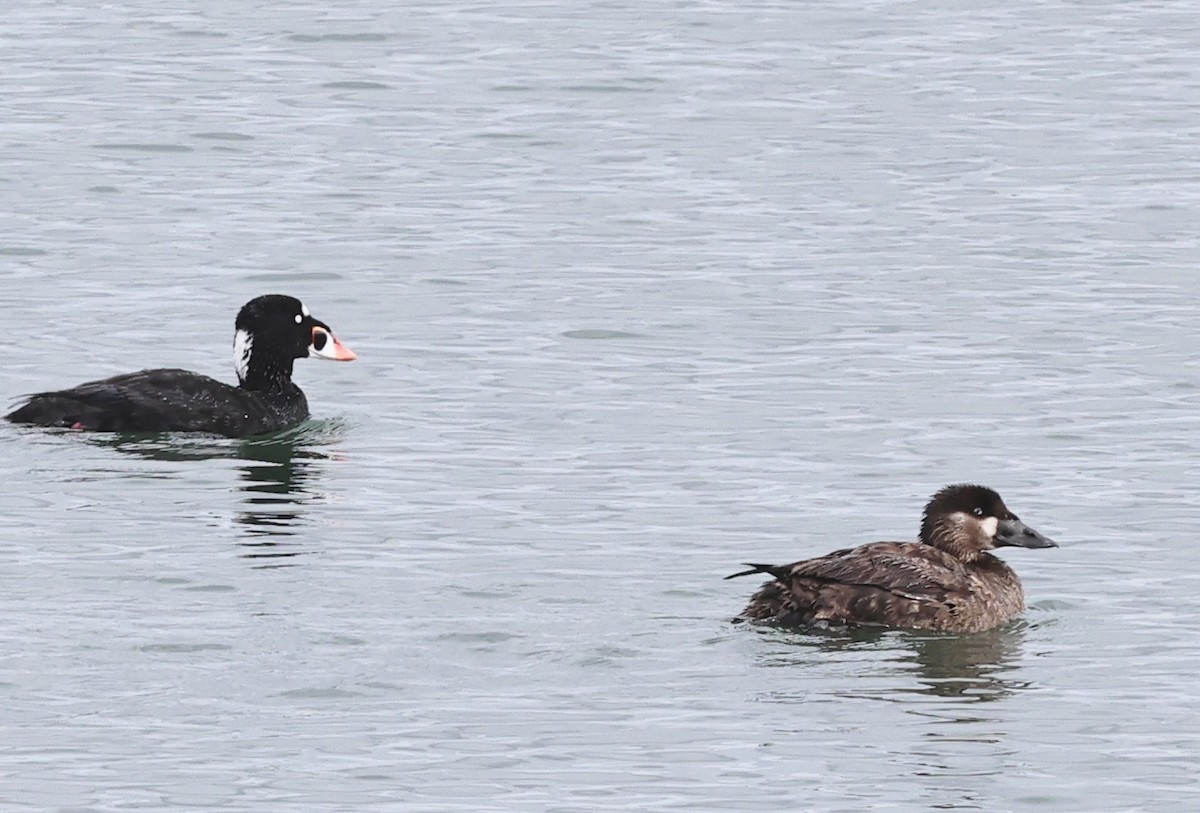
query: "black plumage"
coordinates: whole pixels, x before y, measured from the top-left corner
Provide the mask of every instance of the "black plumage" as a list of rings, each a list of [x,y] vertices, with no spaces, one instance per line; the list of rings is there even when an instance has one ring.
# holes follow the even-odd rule
[[[300,423],[309,417],[307,398],[291,378],[295,359],[309,356],[350,361],[356,356],[336,340],[327,325],[313,318],[301,302],[290,296],[268,295],[251,300],[240,311],[235,322],[235,362],[240,382],[235,386],[183,369],[152,369],[110,377],[63,390],[36,394],[5,418],[16,423],[94,431],[129,432],[202,432],[240,438],[280,430]]]

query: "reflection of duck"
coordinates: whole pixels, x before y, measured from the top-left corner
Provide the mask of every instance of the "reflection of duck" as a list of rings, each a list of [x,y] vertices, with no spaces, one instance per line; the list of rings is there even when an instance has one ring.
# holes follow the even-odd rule
[[[304,551],[284,546],[282,538],[296,535],[296,526],[304,522],[306,505],[320,495],[307,484],[317,475],[318,461],[328,459],[328,454],[318,449],[339,431],[337,425],[325,422],[245,441],[233,441],[193,436],[167,435],[145,437],[127,436],[89,436],[93,442],[125,454],[161,461],[192,461],[222,459],[237,459],[244,507],[234,519],[253,540],[241,543],[255,550],[244,555],[248,558],[278,558],[298,555]]]
[[[1028,687],[1028,682],[1007,676],[1021,656],[1026,623],[1013,624],[967,635],[926,634],[916,633],[904,636],[913,649],[912,661],[916,664],[922,693],[945,697],[954,697],[982,701],[994,700]]]
[[[897,688],[893,683],[883,690],[853,691],[856,695],[881,691],[886,697],[895,697],[897,693],[915,693],[975,702],[995,700],[1027,688],[1030,684],[1011,675],[1022,655],[1022,646],[1028,623],[1018,622],[978,633],[954,634],[893,630],[877,627],[845,627],[836,629],[792,631],[778,630],[762,631],[773,639],[790,645],[786,653],[775,652],[769,657],[771,665],[812,666],[846,662],[846,658],[830,657],[841,655],[877,664],[880,653],[888,653],[889,673],[899,678],[915,677],[916,685]],[[881,676],[878,669],[864,670],[874,678]],[[838,680],[839,693],[847,688],[845,682]],[[855,672],[861,674],[865,671],[856,667]]]
[[[324,459],[326,455],[299,444],[294,436],[245,442],[238,445],[237,457],[246,462],[240,468],[245,508],[236,519],[256,541],[243,543],[257,548],[274,548],[280,544],[271,537],[290,536],[296,534],[295,527],[303,521],[303,505],[315,496],[305,484],[313,477],[314,460]],[[262,551],[246,555],[255,558],[294,556],[296,551]]]
[[[752,620],[787,626],[834,625],[869,625],[972,633],[992,628],[1015,618],[1025,608],[1020,580],[1006,563],[987,552],[1002,545],[1035,548],[1055,547],[1055,543],[1021,522],[1006,506],[996,491],[977,485],[952,485],[937,492],[927,504],[918,542],[876,542],[783,566],[750,564],[751,569],[727,578],[762,573],[775,577],[756,593],[737,620]]]
[[[315,319],[298,299],[289,296],[269,295],[252,299],[238,313],[235,324],[234,354],[239,383],[236,387],[193,372],[177,369],[144,370],[79,385],[70,389],[33,395],[26,403],[6,416],[12,422],[39,426],[110,432],[201,432],[232,437],[248,437],[292,427],[310,417],[306,397],[291,379],[294,359],[309,357],[352,361],[356,355],[338,342],[327,325]]]

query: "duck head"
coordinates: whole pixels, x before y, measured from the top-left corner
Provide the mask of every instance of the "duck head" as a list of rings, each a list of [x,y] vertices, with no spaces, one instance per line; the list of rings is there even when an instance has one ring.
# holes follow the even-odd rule
[[[944,487],[933,496],[925,508],[920,535],[921,541],[939,548],[965,562],[974,562],[986,551],[1005,546],[1032,548],[1058,547],[1056,543],[1025,524],[1007,508],[1000,496],[992,489],[980,485],[961,484]]]
[[[309,357],[346,361],[352,361],[358,356],[335,338],[329,326],[313,317],[306,306],[298,299],[284,295],[264,295],[247,302],[239,312],[235,322],[234,355],[235,367],[241,386],[247,389],[266,390],[285,386],[290,380],[295,359]]]

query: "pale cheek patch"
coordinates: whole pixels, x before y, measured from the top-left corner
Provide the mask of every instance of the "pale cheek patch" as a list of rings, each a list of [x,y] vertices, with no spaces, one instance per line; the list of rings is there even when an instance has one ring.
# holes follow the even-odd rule
[[[239,381],[244,381],[248,372],[248,365],[252,351],[253,338],[247,331],[240,329],[235,332],[234,347],[234,356],[235,368]]]
[[[995,517],[988,517],[980,521],[980,526],[989,539],[994,539],[998,529],[999,519]]]

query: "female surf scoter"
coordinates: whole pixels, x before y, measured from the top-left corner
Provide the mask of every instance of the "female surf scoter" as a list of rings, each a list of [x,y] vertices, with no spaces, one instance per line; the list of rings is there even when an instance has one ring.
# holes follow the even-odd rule
[[[765,573],[775,578],[757,591],[735,622],[751,620],[782,626],[864,625],[961,632],[983,631],[1011,620],[1025,609],[1021,581],[1006,563],[986,551],[1003,546],[1034,548],[1057,547],[1056,543],[1021,522],[1007,507],[996,492],[983,486],[962,484],[945,487],[934,495],[926,506],[918,542],[876,542],[783,566],[746,563],[751,569],[726,578]]]
[[[293,361],[307,356],[344,361],[354,360],[357,355],[336,340],[328,326],[314,318],[300,300],[284,295],[264,295],[249,301],[239,312],[235,322],[234,357],[239,384],[235,387],[196,373],[180,369],[150,369],[86,383],[70,389],[32,395],[26,403],[5,417],[15,423],[98,431],[133,432],[189,431],[241,437],[271,432],[296,425],[310,417],[305,394],[292,381]]]

